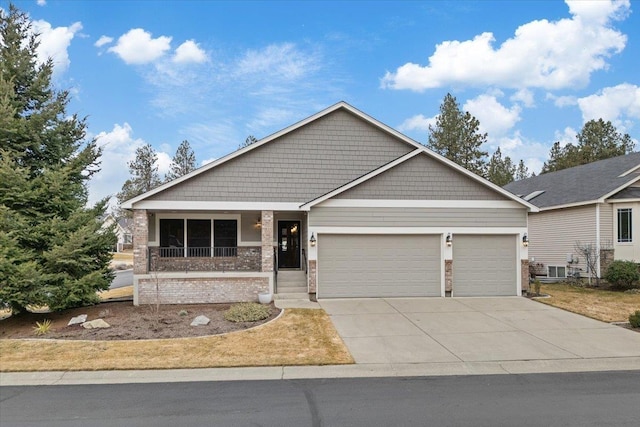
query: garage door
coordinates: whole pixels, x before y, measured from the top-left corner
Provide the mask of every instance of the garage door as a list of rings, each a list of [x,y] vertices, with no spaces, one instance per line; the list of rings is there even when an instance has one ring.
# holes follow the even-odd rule
[[[516,295],[517,288],[516,251],[517,240],[515,236],[509,235],[459,235],[455,234],[453,242],[453,279],[452,296],[499,296]]]
[[[319,298],[441,296],[441,236],[419,235],[323,235],[318,236],[318,283],[317,294]]]

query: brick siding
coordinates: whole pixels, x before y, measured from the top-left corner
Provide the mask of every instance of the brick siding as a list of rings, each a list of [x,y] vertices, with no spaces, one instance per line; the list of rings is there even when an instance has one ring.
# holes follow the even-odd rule
[[[159,257],[159,248],[150,248],[151,256],[151,271],[223,271],[261,271],[261,247],[237,247],[237,256],[233,257]]]

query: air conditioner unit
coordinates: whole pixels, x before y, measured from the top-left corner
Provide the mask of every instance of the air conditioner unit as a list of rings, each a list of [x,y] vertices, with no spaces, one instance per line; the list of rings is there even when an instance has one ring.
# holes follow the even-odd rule
[[[567,253],[566,256],[566,262],[569,264],[573,264],[571,263],[577,262],[577,259],[574,259],[574,254],[570,253]]]

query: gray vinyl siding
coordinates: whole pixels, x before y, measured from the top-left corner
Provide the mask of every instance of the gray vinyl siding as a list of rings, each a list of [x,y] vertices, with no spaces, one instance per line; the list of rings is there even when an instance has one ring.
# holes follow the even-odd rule
[[[410,159],[359,185],[336,196],[335,199],[377,199],[412,200],[508,200],[507,197],[468,177],[448,166],[424,154]]]
[[[548,265],[557,266],[567,266],[566,255],[570,253],[576,255],[575,246],[577,241],[584,243],[594,243],[596,239],[596,211],[595,204],[586,206],[540,212],[530,214],[528,231],[530,240],[528,253],[530,259],[535,257],[535,263],[543,263],[545,272]],[[583,257],[579,257],[578,267],[582,269],[582,274],[586,276],[586,265]]]
[[[319,207],[313,207],[309,214],[309,226],[361,227],[527,227],[527,209],[511,208],[408,208],[404,207],[392,208],[375,208]]]
[[[607,203],[600,205],[600,229],[601,247],[613,248],[614,240],[614,213],[613,204]]]
[[[287,202],[307,202],[363,175],[415,149],[408,144],[344,110],[337,110],[268,143],[148,198],[148,200]]]
[[[240,223],[241,231],[241,242],[261,242],[261,228],[256,227],[256,224],[262,213],[258,211],[253,212],[243,212],[241,216],[241,225]]]

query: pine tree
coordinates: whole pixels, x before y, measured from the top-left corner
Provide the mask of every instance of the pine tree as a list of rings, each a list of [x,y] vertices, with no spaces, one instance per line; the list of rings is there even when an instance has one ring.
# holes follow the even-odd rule
[[[258,141],[253,135],[249,135],[245,140],[243,143],[239,144],[238,150],[239,149],[241,149],[250,145]]]
[[[445,97],[440,107],[440,113],[437,117],[435,126],[429,126],[429,136],[427,146],[434,151],[455,162],[472,172],[484,177],[487,173],[487,166],[486,157],[488,153],[481,150],[481,146],[487,141],[487,134],[479,133],[479,121],[473,116],[467,112],[462,112],[455,97],[448,93]]]
[[[125,201],[151,190],[161,184],[161,181],[158,173],[157,154],[152,146],[148,143],[143,146],[136,149],[136,158],[128,163],[129,170],[131,177],[125,181],[121,190],[117,195],[118,202],[121,204]]]
[[[165,182],[167,182],[189,173],[196,169],[196,157],[188,141],[184,140],[179,146],[171,162],[170,168],[165,177]]]
[[[100,150],[94,141],[86,141],[86,121],[66,112],[70,93],[55,90],[51,83],[53,64],[51,59],[40,65],[37,61],[38,36],[31,31],[31,24],[27,15],[12,5],[0,15],[0,129],[0,305],[9,305],[14,313],[25,311],[28,305],[48,305],[53,311],[98,302],[96,291],[107,289],[113,277],[109,269],[110,251],[116,240],[113,230],[102,230],[100,218],[105,212],[106,199],[87,209],[87,182],[99,169]]]
[[[606,122],[602,119],[588,121],[583,127],[580,133],[576,135],[578,141],[577,145],[569,143],[561,147],[559,142],[555,142],[550,151],[548,160],[543,167],[541,173],[552,172],[593,162],[623,155],[631,153],[634,148],[634,143],[629,135],[619,133],[609,120]]]
[[[508,156],[502,158],[501,151],[499,147],[498,147],[492,156],[488,164],[487,175],[488,180],[501,187],[513,181],[516,170],[516,167]]]
[[[530,176],[528,168],[525,164],[523,160],[521,159],[517,167],[515,174],[515,180],[520,180],[529,178]]]

